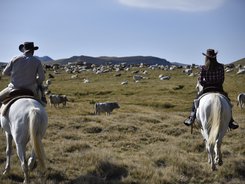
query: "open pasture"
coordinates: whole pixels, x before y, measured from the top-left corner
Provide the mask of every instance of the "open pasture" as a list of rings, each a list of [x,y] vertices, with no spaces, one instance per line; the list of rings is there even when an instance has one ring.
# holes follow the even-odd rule
[[[120,71],[121,76],[115,76],[115,71],[95,75],[92,71],[86,71],[79,73],[77,78],[72,79],[70,75],[62,71],[54,77],[49,88],[53,94],[66,94],[68,98],[67,106],[55,108],[47,105],[49,124],[43,141],[47,159],[47,183],[84,184],[137,184],[192,183],[225,183],[242,184],[245,180],[245,110],[238,109],[236,99],[238,94],[245,91],[245,75],[236,75],[236,72],[227,73],[224,88],[228,92],[233,104],[233,115],[235,120],[239,122],[240,128],[234,131],[227,132],[223,140],[222,149],[224,163],[216,172],[211,171],[202,137],[198,129],[194,129],[193,134],[190,133],[190,128],[185,126],[182,122],[189,115],[192,102],[196,94],[195,86],[197,77],[190,77],[183,73],[181,69],[166,71],[158,69],[152,70],[145,68],[132,68],[128,71]],[[11,173],[8,177],[0,175],[0,183],[20,183],[23,179],[20,165],[14,148],[13,152]],[[115,109],[109,117],[104,114],[94,116],[94,102],[119,102],[120,109]],[[0,132],[0,170],[4,170],[6,142],[4,132]],[[133,81],[132,71],[137,71],[146,78],[137,83]],[[38,183],[38,176],[36,172],[30,173],[32,183]],[[1,89],[7,85],[9,78],[2,77],[0,85]],[[159,80],[159,74],[170,76],[170,80]],[[128,81],[128,85],[121,85],[121,81]],[[90,83],[83,83],[83,79],[89,79]],[[148,70],[147,74],[142,74],[142,70]],[[29,149],[26,156],[30,155]]]

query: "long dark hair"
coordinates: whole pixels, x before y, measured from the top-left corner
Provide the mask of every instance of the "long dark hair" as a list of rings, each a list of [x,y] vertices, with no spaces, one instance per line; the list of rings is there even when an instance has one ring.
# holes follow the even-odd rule
[[[205,66],[208,71],[215,71],[216,69],[219,65],[219,64],[216,57],[211,57],[213,58],[206,56],[205,61]]]

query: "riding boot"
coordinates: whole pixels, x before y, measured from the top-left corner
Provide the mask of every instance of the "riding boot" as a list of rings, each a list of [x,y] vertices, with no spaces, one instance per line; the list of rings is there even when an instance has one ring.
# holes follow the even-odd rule
[[[43,86],[41,85],[39,85],[38,88],[40,90],[41,94],[41,100],[46,106],[47,102],[44,90],[43,91]]]
[[[191,114],[190,115],[184,122],[185,125],[188,126],[192,125],[194,123],[196,116],[196,111],[194,101],[192,104]]]
[[[194,122],[196,117],[196,113],[195,112],[191,112],[191,114],[184,122],[185,125],[188,126],[192,125]]]
[[[240,126],[234,121],[233,117],[232,117],[229,123],[229,128],[232,129],[236,129]]]

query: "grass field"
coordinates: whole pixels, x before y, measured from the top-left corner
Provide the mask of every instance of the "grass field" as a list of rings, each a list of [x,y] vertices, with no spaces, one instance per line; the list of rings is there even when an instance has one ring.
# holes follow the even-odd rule
[[[226,74],[224,89],[228,92],[233,104],[233,115],[235,120],[239,122],[240,128],[234,131],[228,131],[223,140],[222,149],[224,164],[213,173],[207,161],[207,155],[202,137],[198,129],[194,129],[192,135],[189,128],[182,123],[189,114],[192,102],[196,95],[195,86],[197,77],[190,77],[183,74],[181,68],[173,71],[151,70],[144,68],[133,68],[129,71],[121,71],[121,76],[115,77],[115,71],[98,75],[90,71],[79,73],[77,79],[71,79],[71,74],[61,73],[55,76],[50,87],[51,93],[64,94],[68,96],[69,101],[66,107],[55,108],[47,106],[47,110],[49,118],[49,125],[43,141],[45,148],[48,168],[47,173],[47,183],[54,184],[104,184],[134,184],[213,183],[220,183],[241,184],[245,182],[245,109],[241,110],[236,105],[236,97],[241,92],[245,92],[245,75],[238,75],[234,72]],[[23,181],[23,174],[14,147],[11,172],[8,176],[0,176],[0,183],[6,184],[11,183],[19,183]],[[117,101],[121,108],[114,111],[111,116],[99,115],[94,115],[94,102]],[[0,170],[4,170],[5,162],[5,154],[6,142],[4,132],[0,132]],[[132,78],[132,71],[148,70],[147,78],[136,84]],[[31,183],[39,183],[37,172],[31,172]],[[172,76],[170,80],[162,81],[157,78],[160,74]],[[3,76],[0,85],[1,89],[7,85],[9,79]],[[124,86],[119,83],[127,79],[129,84]],[[84,78],[88,78],[91,82],[86,84],[82,83]],[[30,144],[26,155],[30,156]]]

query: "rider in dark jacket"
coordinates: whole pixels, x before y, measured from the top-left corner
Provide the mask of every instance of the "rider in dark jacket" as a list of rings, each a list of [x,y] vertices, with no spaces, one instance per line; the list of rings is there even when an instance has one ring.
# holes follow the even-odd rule
[[[218,62],[216,57],[217,53],[212,49],[208,49],[206,53],[207,54],[203,53],[206,57],[205,58],[205,65],[201,67],[201,73],[199,78],[198,79],[200,83],[203,87],[203,91],[202,92],[198,94],[197,98],[201,96],[203,94],[209,92],[218,92],[224,95],[230,100],[227,93],[223,90],[224,74],[224,66]],[[194,123],[196,116],[196,110],[193,102],[191,116],[190,114],[189,118],[184,121],[184,124],[188,126]],[[229,123],[229,128],[234,129],[238,128],[239,127],[232,117]]]

